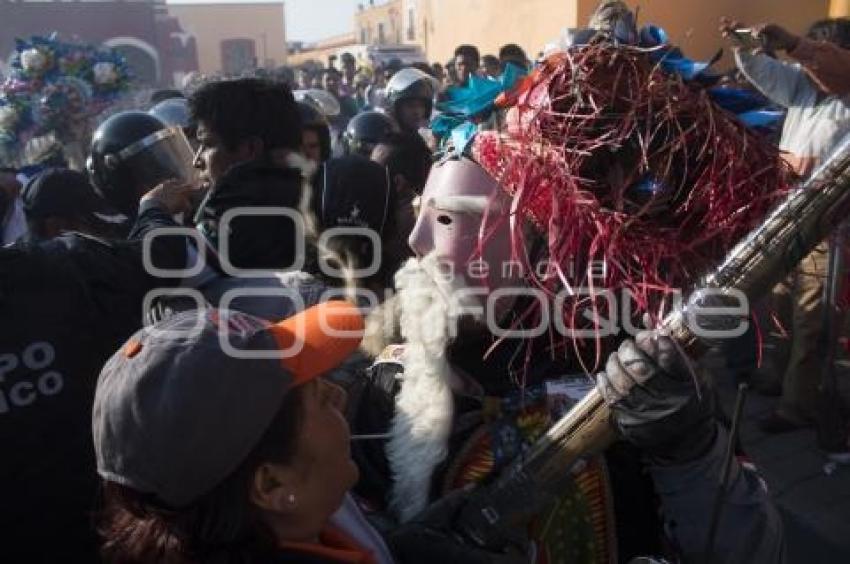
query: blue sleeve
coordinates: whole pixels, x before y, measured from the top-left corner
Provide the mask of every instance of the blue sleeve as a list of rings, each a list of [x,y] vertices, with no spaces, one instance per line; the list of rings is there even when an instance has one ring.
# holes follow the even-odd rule
[[[785,562],[784,537],[781,518],[767,491],[765,484],[754,471],[733,460],[728,489],[715,538],[713,562],[774,564]],[[719,429],[715,443],[707,455],[700,459],[686,464],[666,467],[651,467],[650,471],[661,499],[666,528],[682,552],[685,562],[704,562],[704,552],[720,481],[728,435],[724,429]]]

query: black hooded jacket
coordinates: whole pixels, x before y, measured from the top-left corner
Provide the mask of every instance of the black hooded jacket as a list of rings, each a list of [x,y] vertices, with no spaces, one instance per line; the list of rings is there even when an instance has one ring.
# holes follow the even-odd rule
[[[285,270],[303,258],[298,256],[297,237],[305,238],[304,230],[296,227],[295,215],[300,216],[299,209],[303,191],[302,172],[294,168],[284,168],[257,161],[244,163],[234,166],[222,177],[204,203],[196,217],[197,226],[221,256],[223,248],[222,243],[226,237],[230,262],[237,268],[250,269]],[[271,208],[285,208],[289,212],[281,212],[274,215],[262,215],[246,210],[225,224],[226,214],[236,208]]]
[[[105,240],[72,232],[43,242],[22,242],[0,250],[0,443],[4,450],[0,467],[0,497],[4,506],[0,514],[3,562],[96,562],[96,539],[92,522],[97,482],[91,430],[91,413],[95,387],[102,364],[142,325],[144,297],[152,290],[176,284],[176,280],[153,277],[143,263],[142,236],[156,227],[175,225],[169,216],[159,208],[150,207],[140,215],[130,241]],[[181,237],[157,238],[151,247],[151,263],[162,269],[184,268],[186,260],[186,243]]]

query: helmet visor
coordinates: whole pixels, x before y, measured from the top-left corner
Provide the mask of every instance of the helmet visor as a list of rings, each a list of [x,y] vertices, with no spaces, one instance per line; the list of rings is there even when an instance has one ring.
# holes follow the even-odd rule
[[[142,186],[147,189],[151,189],[164,181],[174,179],[185,182],[191,182],[196,180],[197,171],[193,166],[194,155],[191,147],[181,127],[172,127],[154,133],[122,150],[118,155],[121,167]]]
[[[326,91],[315,89],[294,90],[293,95],[296,101],[307,103],[327,118],[335,117],[340,114],[341,108],[337,99],[331,94]]]
[[[437,89],[437,85],[435,79],[421,70],[414,68],[404,68],[393,75],[387,86],[387,92],[390,97],[406,97],[405,93],[416,91],[415,97],[431,98]]]

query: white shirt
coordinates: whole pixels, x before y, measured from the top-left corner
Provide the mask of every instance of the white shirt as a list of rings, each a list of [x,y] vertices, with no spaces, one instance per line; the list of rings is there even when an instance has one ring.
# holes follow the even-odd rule
[[[826,95],[820,92],[800,65],[781,61],[762,54],[754,54],[748,50],[739,48],[735,52],[736,64],[751,83],[774,103],[788,108],[779,148],[801,159],[824,160],[837,145],[850,131],[850,98]]]
[[[26,218],[24,213],[22,200],[19,196],[10,208],[6,218],[0,218],[3,220],[0,224],[0,234],[2,237],[0,240],[0,246],[4,246],[13,243],[19,238],[27,233],[27,227]]]

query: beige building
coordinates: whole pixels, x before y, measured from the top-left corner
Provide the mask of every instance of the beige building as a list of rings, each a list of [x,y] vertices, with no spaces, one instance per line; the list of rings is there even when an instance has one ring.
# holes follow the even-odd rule
[[[391,0],[375,5],[375,0],[371,0],[369,6],[361,5],[354,17],[354,30],[357,41],[361,44],[375,45],[400,44],[405,40],[403,16],[402,10],[403,6],[402,0]]]
[[[168,3],[168,12],[178,19],[184,31],[196,39],[200,72],[207,74],[222,72],[228,74],[237,74],[247,69],[264,67],[273,68],[287,63],[284,4],[282,1],[272,3],[228,3],[190,4]]]
[[[292,52],[288,54],[288,64],[291,66],[297,66],[312,61],[327,66],[329,57],[333,55],[337,55],[339,51],[356,45],[355,33],[348,33],[337,36],[334,36],[310,45],[306,48],[296,52]]]
[[[423,46],[430,61],[446,62],[451,56],[456,45],[470,43],[478,46],[482,54],[497,54],[498,48],[505,43],[518,43],[533,57],[549,43],[557,41],[566,29],[583,26],[599,0],[407,0],[404,4],[405,17],[409,19],[411,8],[414,12],[416,42]],[[665,28],[673,42],[681,46],[690,57],[709,58],[725,44],[717,31],[719,17],[726,15],[748,22],[773,21],[801,33],[812,21],[829,16],[831,7],[834,15],[846,15],[850,4],[847,0],[722,0],[628,0],[631,6],[640,6],[639,19],[641,23],[652,22]]]

